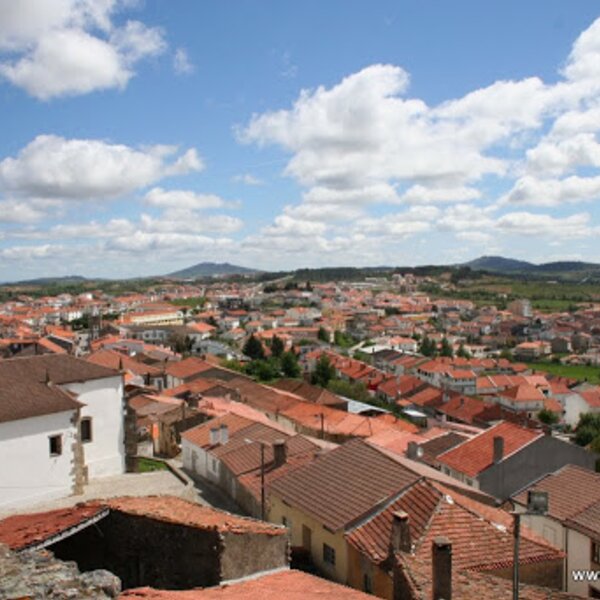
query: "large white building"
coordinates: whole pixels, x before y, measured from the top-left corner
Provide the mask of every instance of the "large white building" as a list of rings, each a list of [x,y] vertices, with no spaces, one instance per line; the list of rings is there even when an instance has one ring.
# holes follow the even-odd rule
[[[0,510],[32,504],[81,492],[88,479],[123,473],[125,469],[123,381],[120,372],[65,355],[43,355],[0,361],[0,483]]]

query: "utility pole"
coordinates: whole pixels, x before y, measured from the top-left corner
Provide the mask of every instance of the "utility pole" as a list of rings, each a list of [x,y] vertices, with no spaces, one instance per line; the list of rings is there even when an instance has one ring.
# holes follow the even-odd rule
[[[265,450],[265,446],[263,442],[260,442],[261,456],[261,469],[260,473],[261,483],[261,520],[265,520],[265,467],[265,456],[264,454]]]
[[[519,600],[519,556],[520,534],[520,513],[515,511],[513,514],[513,524],[514,546],[513,560],[514,564],[513,569],[513,600]]]

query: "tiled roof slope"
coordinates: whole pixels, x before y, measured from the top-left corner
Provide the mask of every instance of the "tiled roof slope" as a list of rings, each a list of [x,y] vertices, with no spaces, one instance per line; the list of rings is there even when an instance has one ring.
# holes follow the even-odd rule
[[[409,527],[415,555],[426,559],[430,554],[432,541],[439,536],[446,536],[453,543],[453,567],[485,571],[509,567],[513,560],[513,537],[510,529],[512,517],[503,511],[480,503],[432,481],[422,479],[401,494],[399,498],[372,518],[346,535],[349,543],[376,563],[380,563],[387,559],[394,511],[402,510],[409,515]],[[563,558],[561,552],[523,528],[519,563],[523,564]]]
[[[514,500],[524,506],[527,504],[527,491],[535,490],[548,492],[549,506],[547,515],[562,522],[576,515],[589,506],[600,501],[600,474],[574,465],[567,465],[555,472],[547,475],[518,494],[514,496]]]
[[[566,521],[567,526],[580,531],[591,537],[597,539],[600,535],[600,501],[597,501],[570,519]]]
[[[428,464],[435,463],[438,456],[444,453],[469,439],[469,436],[454,432],[449,432],[419,444],[423,451],[423,458]]]
[[[0,521],[0,542],[7,545],[13,550],[22,550],[28,547],[37,545],[71,528],[79,525],[103,512],[105,507],[80,505],[75,507],[55,510],[42,513],[15,515]]]
[[[74,399],[73,395],[55,386],[29,379],[18,373],[5,373],[0,376],[0,423],[14,421],[39,416],[68,411],[73,411],[81,407],[81,403]]]
[[[297,469],[272,483],[271,494],[279,497],[291,505],[311,515],[325,526],[334,531],[344,528],[353,521],[371,510],[374,506],[417,480],[418,476],[377,449],[360,440],[353,440],[320,457],[309,465]]]
[[[372,600],[373,596],[309,574],[293,570],[286,570],[231,584],[224,584],[218,587],[184,591],[158,590],[147,588],[127,590],[119,598],[131,600],[139,599],[148,600],[279,600]]]
[[[69,355],[60,355],[48,354],[46,355],[34,356],[23,358],[17,358],[0,361],[0,381],[9,376],[26,380],[44,382],[48,379],[53,383],[58,385],[119,376],[119,371],[87,362]]]
[[[488,600],[506,600],[512,597],[512,580],[493,576],[486,573],[453,569],[452,576],[452,600],[471,600],[475,599]],[[430,600],[432,596],[432,581],[431,556],[425,559],[404,554],[396,554],[397,559],[402,568],[409,585],[410,600]],[[583,597],[542,587],[521,584],[519,588],[519,600],[582,600]]]
[[[493,437],[502,437],[504,441],[504,457],[509,455],[519,450],[536,439],[543,436],[542,432],[527,429],[508,422],[503,422],[490,428],[446,452],[438,457],[440,463],[473,478],[491,466],[493,462]]]
[[[108,500],[100,503],[111,509],[123,513],[150,518],[160,521],[202,529],[215,529],[221,532],[241,534],[248,533],[275,535],[285,535],[287,530],[283,527],[252,519],[235,515],[207,507],[172,496],[149,496],[147,497],[126,497]]]

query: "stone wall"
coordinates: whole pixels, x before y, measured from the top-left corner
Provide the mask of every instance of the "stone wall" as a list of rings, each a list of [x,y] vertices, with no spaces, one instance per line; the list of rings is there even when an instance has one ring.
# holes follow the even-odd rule
[[[178,590],[217,585],[221,580],[221,569],[220,562],[223,549],[220,534],[215,530],[206,530],[163,522],[140,516],[136,516],[113,511],[105,519],[50,547],[58,558],[76,561],[81,570],[106,569],[114,573],[121,579],[124,589],[143,586]]]
[[[27,551],[17,554],[10,551],[7,546],[0,544],[0,598],[25,598],[29,599],[40,598],[91,600],[98,600],[118,597],[121,590],[121,584],[117,577],[107,571],[97,571],[80,574],[76,564],[55,559],[51,553],[45,550]]]

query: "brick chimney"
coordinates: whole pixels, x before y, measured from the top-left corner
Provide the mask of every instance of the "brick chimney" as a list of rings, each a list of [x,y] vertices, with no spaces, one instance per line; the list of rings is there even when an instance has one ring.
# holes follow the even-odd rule
[[[432,544],[432,600],[451,600],[452,596],[452,545],[448,538],[440,536],[435,538]]]
[[[504,453],[504,438],[500,436],[494,436],[493,441],[493,463],[495,464],[499,463],[503,459]]]
[[[209,440],[211,445],[215,445],[215,444],[219,443],[220,433],[220,432],[219,428],[211,428],[209,434]]]
[[[273,442],[274,466],[278,467],[282,465],[286,462],[287,458],[287,449],[286,444],[284,439],[278,439]]]
[[[224,424],[220,426],[220,441],[222,445],[223,445],[227,443],[229,439],[229,435],[228,426]]]
[[[392,526],[390,540],[390,553],[401,552],[411,552],[412,547],[409,523],[409,515],[403,511],[399,510],[392,513]]]

